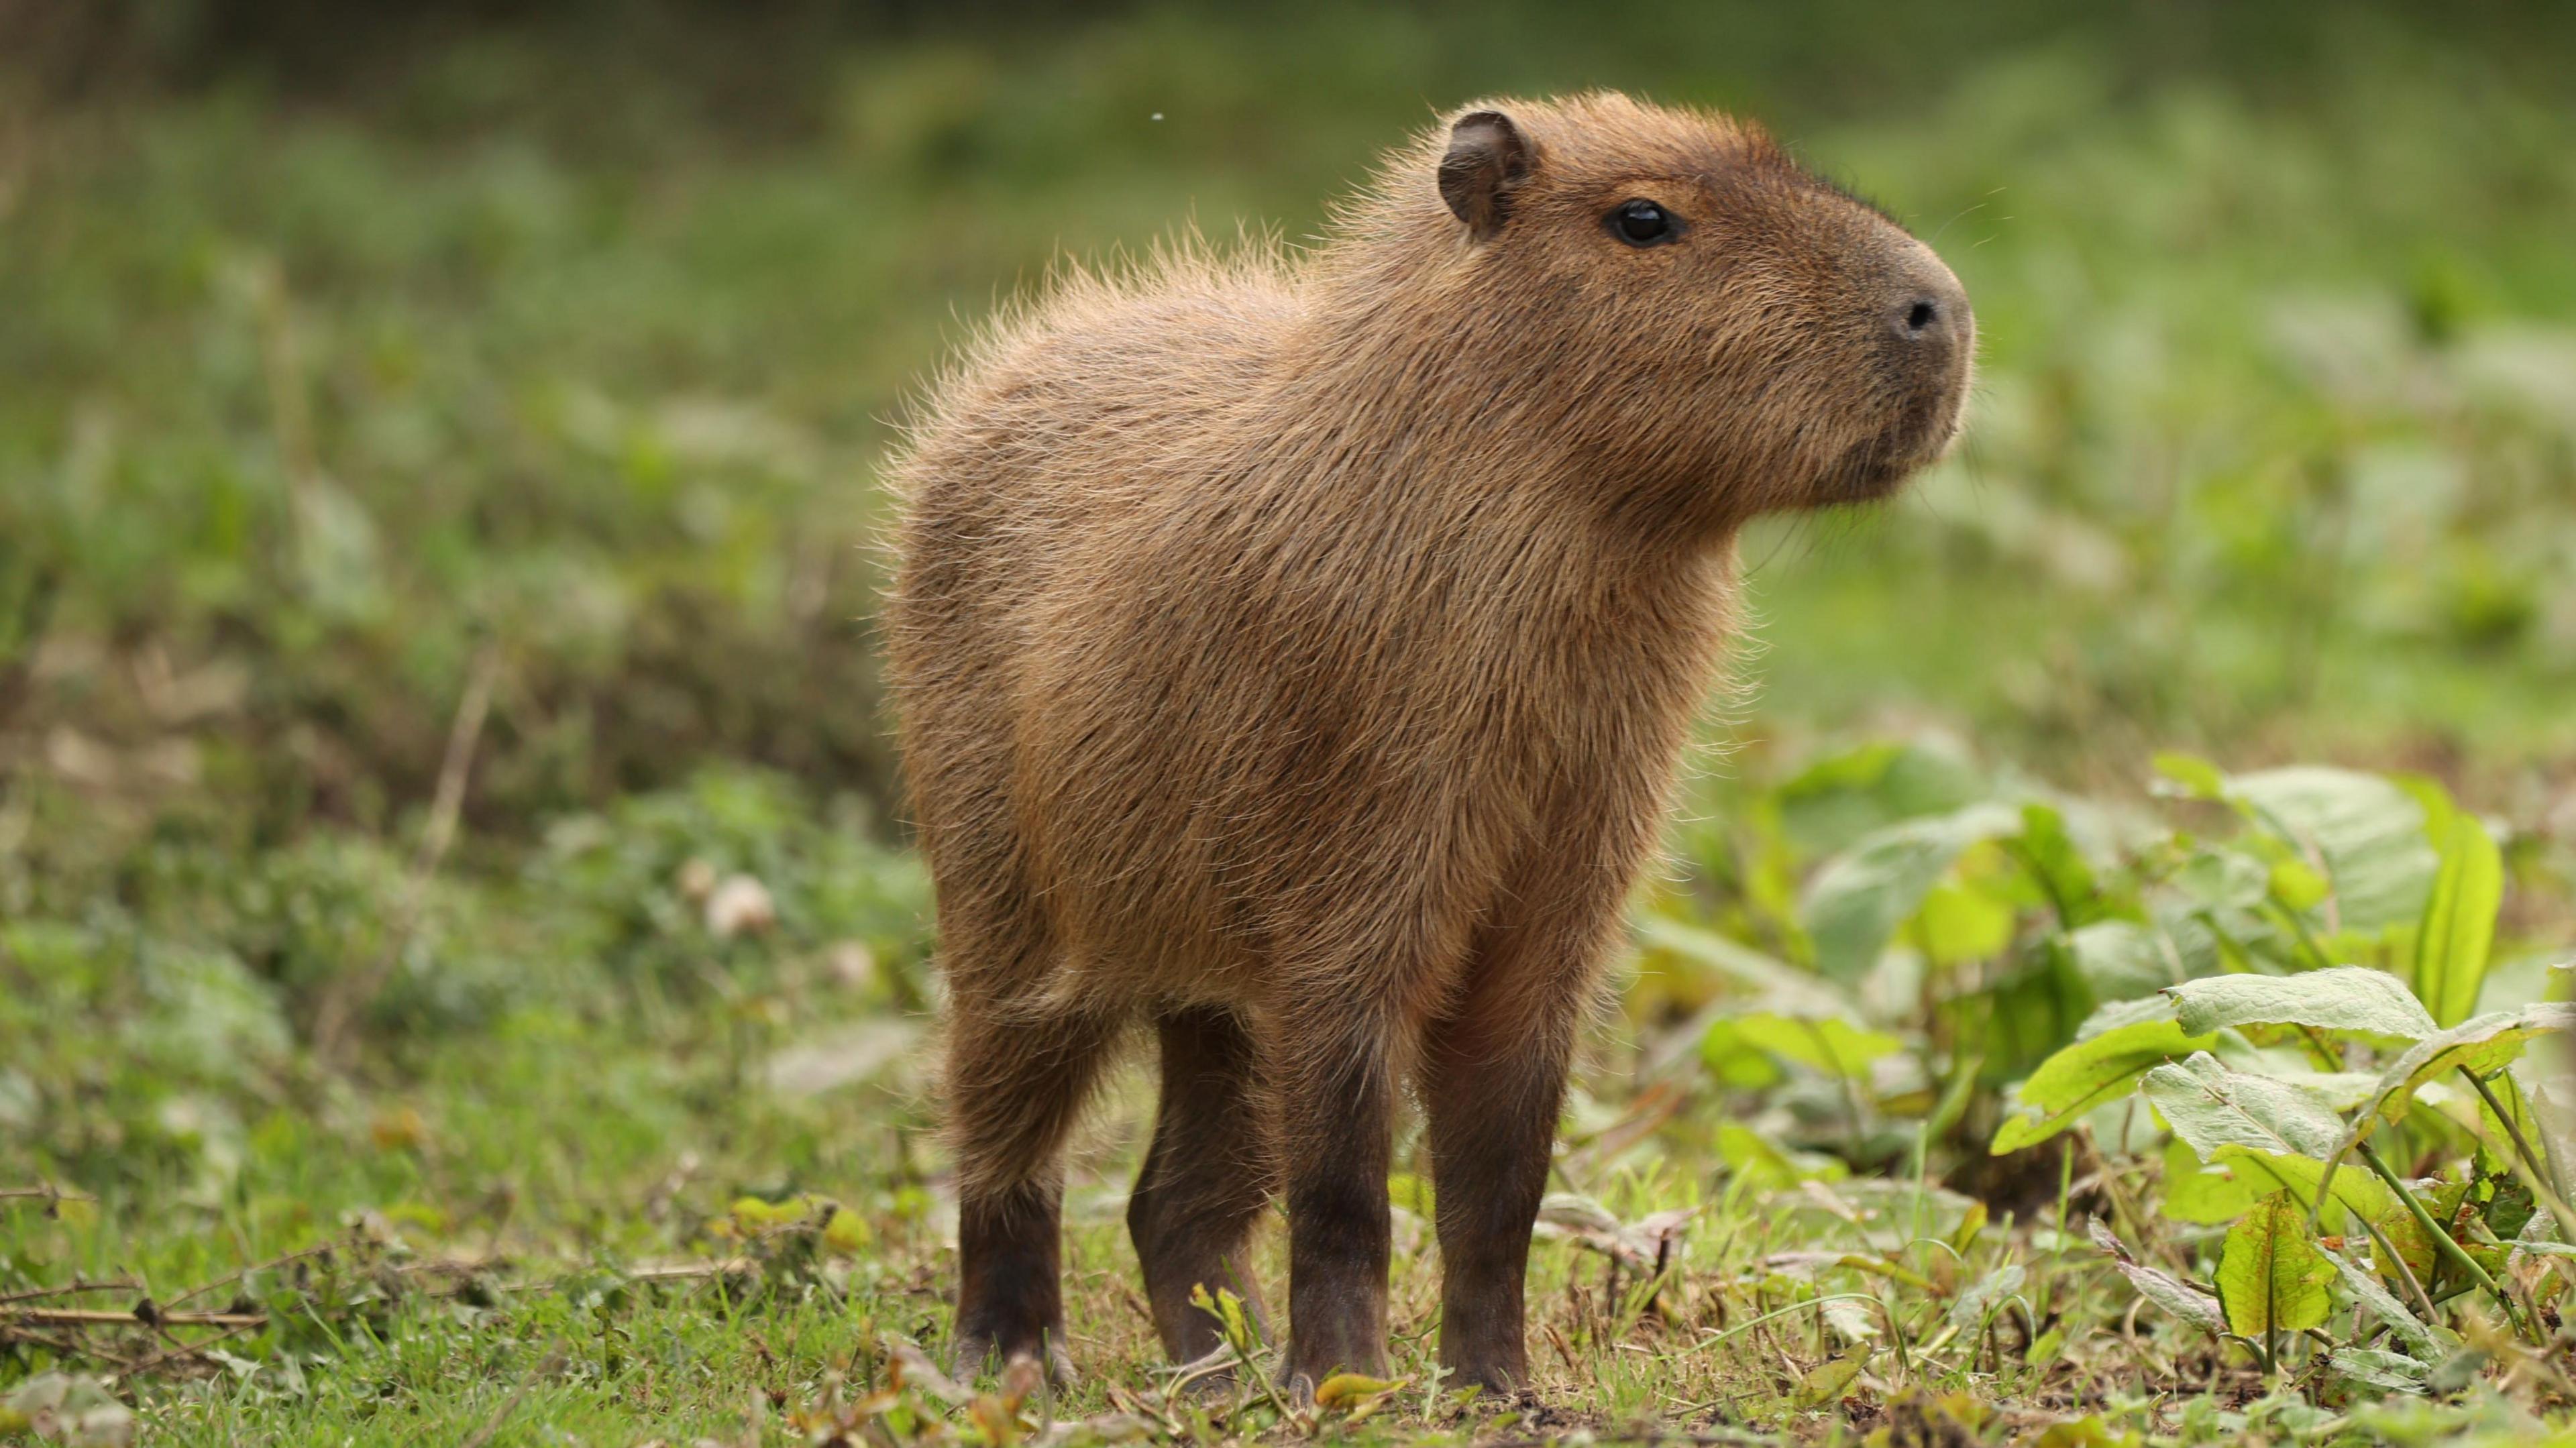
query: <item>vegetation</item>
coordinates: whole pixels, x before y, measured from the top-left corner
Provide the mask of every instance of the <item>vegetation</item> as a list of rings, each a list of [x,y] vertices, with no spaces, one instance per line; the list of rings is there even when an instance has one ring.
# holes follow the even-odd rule
[[[164,8],[101,82],[76,87],[24,54],[0,69],[0,1078],[0,1441],[1010,1444],[1328,1436],[1522,1444],[1575,1432],[1906,1443],[2527,1440],[2576,1431],[2576,1212],[2563,1044],[2576,911],[2576,125],[2557,95],[2576,37],[2554,9],[2434,19],[2250,4],[2068,20],[2047,7],[1639,8],[1108,14],[970,33],[967,18],[864,26],[782,6],[737,25],[683,8],[287,44],[213,4]],[[1076,1387],[943,1377],[951,1219],[922,1037],[935,1001],[929,889],[897,826],[869,633],[884,422],[965,321],[1053,259],[1249,219],[1294,237],[1427,102],[1600,83],[1749,110],[1935,242],[1969,285],[1987,341],[1969,445],[1906,498],[1873,514],[1768,526],[1744,548],[1760,622],[1605,1021],[1571,1105],[1531,1286],[1537,1399],[1463,1404],[1438,1381],[1430,1182],[1409,1136],[1398,1147],[1397,1380],[1332,1384],[1318,1407],[1194,1392],[1159,1368],[1119,1217],[1148,1099],[1130,1080],[1085,1131],[1067,1215]],[[1256,1364],[1270,1350],[1236,1305],[1209,1303]]]

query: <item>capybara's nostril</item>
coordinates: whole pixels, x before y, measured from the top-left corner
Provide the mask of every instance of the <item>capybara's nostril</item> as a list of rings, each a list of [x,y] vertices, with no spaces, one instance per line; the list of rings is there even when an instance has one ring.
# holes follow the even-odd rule
[[[1903,324],[1909,333],[1921,334],[1939,318],[1940,309],[1935,301],[1926,298],[1915,300],[1907,310]]]

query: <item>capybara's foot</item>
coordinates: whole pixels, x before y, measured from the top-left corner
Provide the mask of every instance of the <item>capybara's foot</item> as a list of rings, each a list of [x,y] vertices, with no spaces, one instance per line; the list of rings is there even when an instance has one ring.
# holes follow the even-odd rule
[[[1001,1340],[988,1333],[961,1331],[953,1343],[950,1374],[961,1383],[968,1383],[989,1369],[1008,1375],[1013,1366],[1025,1362],[1042,1371],[1048,1382],[1058,1387],[1072,1386],[1078,1377],[1059,1334],[1019,1335],[1017,1347],[1000,1347]]]

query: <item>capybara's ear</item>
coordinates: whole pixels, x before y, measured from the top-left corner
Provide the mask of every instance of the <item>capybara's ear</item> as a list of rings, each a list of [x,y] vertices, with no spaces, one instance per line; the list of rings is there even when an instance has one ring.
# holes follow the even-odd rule
[[[1448,207],[1467,226],[1471,239],[1482,243],[1498,232],[1507,220],[1511,190],[1530,173],[1532,149],[1511,117],[1497,110],[1479,110],[1460,117],[1452,127],[1449,144],[1438,168],[1439,189]]]

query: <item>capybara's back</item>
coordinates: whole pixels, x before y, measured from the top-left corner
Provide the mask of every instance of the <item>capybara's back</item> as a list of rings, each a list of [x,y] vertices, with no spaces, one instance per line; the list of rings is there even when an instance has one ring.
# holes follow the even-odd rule
[[[949,987],[947,1097],[960,1197],[959,1360],[1038,1353],[1066,1371],[1056,1257],[1061,1139],[1118,1037],[1141,1021],[1160,1037],[1163,1106],[1129,1215],[1159,1331],[1181,1359],[1216,1345],[1191,1288],[1228,1286],[1258,1303],[1240,1254],[1261,1205],[1284,1186],[1290,1215],[1290,1379],[1383,1365],[1389,1110],[1408,1076],[1428,1112],[1445,1272],[1443,1358],[1469,1382],[1526,1387],[1520,1283],[1570,1051],[1726,631],[1733,533],[1756,512],[1878,497],[1943,448],[1955,427],[1973,339],[1964,296],[1931,252],[1734,122],[1601,96],[1475,107],[1399,154],[1314,251],[1217,260],[1189,248],[1117,276],[1077,275],[993,330],[941,387],[894,473],[905,502],[888,636],[910,791],[938,893],[941,964]]]

